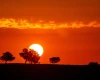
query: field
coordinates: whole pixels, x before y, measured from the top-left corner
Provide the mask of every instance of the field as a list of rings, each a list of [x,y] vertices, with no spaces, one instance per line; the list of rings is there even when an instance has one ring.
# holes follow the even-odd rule
[[[100,78],[99,76],[100,74],[100,66],[98,65],[65,65],[49,64],[0,64],[0,78],[4,80],[8,79],[13,80],[17,80],[21,79],[28,80],[35,80],[40,79],[38,80],[43,79],[41,80],[45,79],[49,79],[51,80],[56,79],[60,79],[60,80],[64,79],[73,80],[78,79],[82,80],[83,78],[83,80],[88,79],[93,79],[97,80],[95,79]]]

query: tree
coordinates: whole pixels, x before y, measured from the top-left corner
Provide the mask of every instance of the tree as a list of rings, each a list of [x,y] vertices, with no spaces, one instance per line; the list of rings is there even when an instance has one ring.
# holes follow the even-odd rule
[[[26,47],[25,49],[24,47],[23,52],[19,53],[20,56],[24,58],[22,59],[25,59],[25,65],[27,61],[31,63],[31,64],[34,63],[38,63],[38,62],[40,58],[39,54],[35,51],[31,49],[29,51]]]
[[[0,60],[5,61],[5,65],[7,62],[8,61],[12,61],[16,58],[14,57],[13,56],[10,52],[6,52],[4,53],[3,54],[0,58]]]
[[[34,64],[38,63],[38,62],[40,58],[39,54],[37,54],[39,53],[34,50],[30,49],[29,52],[30,56],[31,55],[29,59],[29,61],[32,63],[36,63]]]
[[[26,63],[27,62],[29,57],[28,53],[28,49],[26,48],[24,48],[21,53],[18,54],[25,59],[25,65]]]
[[[60,57],[53,57],[49,59],[50,61],[50,63],[58,63],[60,61]]]

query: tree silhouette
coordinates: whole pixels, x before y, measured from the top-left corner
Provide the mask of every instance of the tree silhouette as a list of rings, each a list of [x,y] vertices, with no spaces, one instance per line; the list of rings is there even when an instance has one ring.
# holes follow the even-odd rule
[[[26,47],[25,49],[24,47],[23,52],[19,53],[20,56],[24,58],[22,59],[25,59],[25,65],[27,61],[31,63],[31,64],[34,63],[38,63],[38,62],[40,58],[39,54],[35,51],[31,49],[29,51]]]
[[[21,53],[18,54],[25,59],[25,65],[26,63],[27,62],[29,57],[27,56],[29,56],[28,53],[28,49],[26,48],[25,47]]]
[[[5,61],[5,65],[7,62],[7,61],[11,61],[15,59],[15,57],[13,57],[13,56],[10,52],[7,52],[3,53],[3,54],[0,58],[0,60]]]
[[[49,59],[50,61],[50,63],[58,63],[60,61],[60,57],[53,57]]]
[[[39,54],[37,54],[39,53],[31,49],[29,51],[30,56],[31,55],[29,59],[30,62],[33,63],[38,63],[38,62],[40,58]]]

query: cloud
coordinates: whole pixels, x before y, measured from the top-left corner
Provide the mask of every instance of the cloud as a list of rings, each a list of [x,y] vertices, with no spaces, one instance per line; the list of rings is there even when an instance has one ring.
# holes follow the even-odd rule
[[[90,23],[84,24],[86,23],[76,21],[71,23],[57,23],[53,21],[50,21],[46,22],[42,20],[37,21],[39,22],[30,21],[22,19],[15,19],[11,18],[7,19],[6,18],[2,18],[1,20],[0,18],[0,28],[12,28],[23,29],[27,29],[25,28],[29,29],[34,28],[46,29],[50,29],[65,28],[74,28],[89,27],[100,27],[100,23],[99,23],[95,21],[91,21]]]

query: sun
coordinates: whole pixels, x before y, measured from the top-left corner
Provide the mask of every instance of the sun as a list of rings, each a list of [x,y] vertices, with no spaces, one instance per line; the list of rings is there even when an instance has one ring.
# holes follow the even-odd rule
[[[28,48],[31,49],[32,49],[36,51],[39,55],[40,56],[42,56],[43,52],[43,47],[39,44],[33,44]]]

